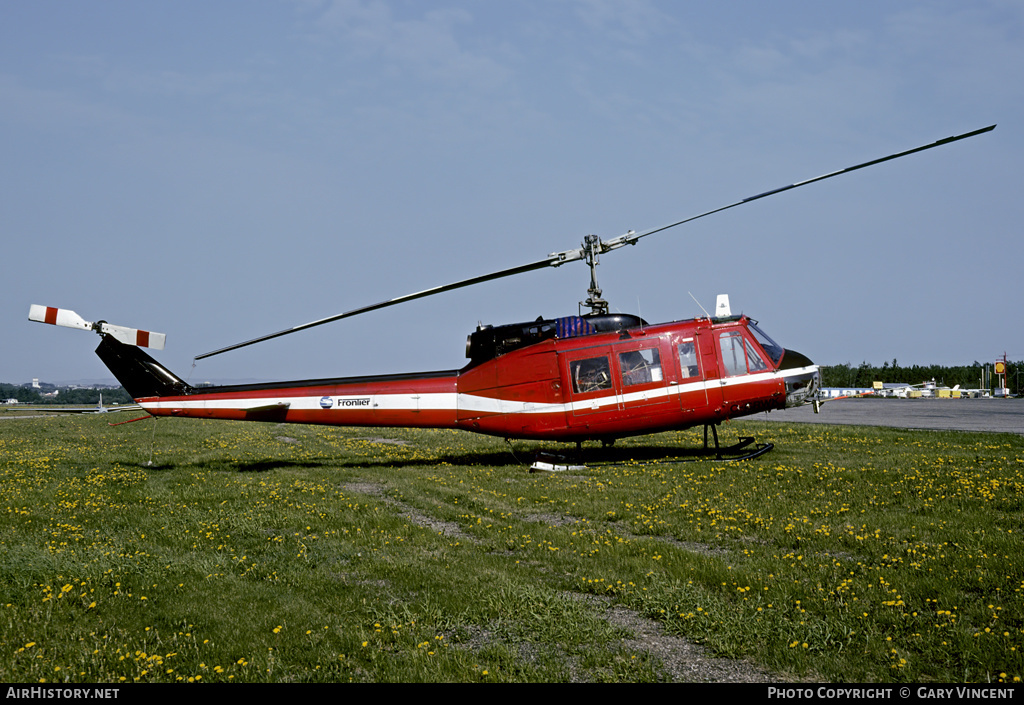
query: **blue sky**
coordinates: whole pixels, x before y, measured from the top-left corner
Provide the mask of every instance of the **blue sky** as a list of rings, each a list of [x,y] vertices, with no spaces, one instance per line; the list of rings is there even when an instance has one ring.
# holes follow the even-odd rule
[[[614,311],[638,312],[653,323],[696,316],[722,292],[777,340],[823,364],[898,361],[902,365],[1024,359],[1021,313],[1024,74],[1024,5],[1018,2],[681,2],[588,0],[496,1],[314,0],[90,3],[0,0],[0,227],[4,265],[0,315],[0,381],[100,379],[109,376],[93,353],[98,337],[27,322],[30,303],[75,309],[82,317],[165,332],[169,347],[154,356],[191,381],[298,378],[457,368],[464,364],[464,340],[479,322],[497,324],[574,314],[586,293],[589,272],[579,263],[498,281],[365,315],[191,364],[196,354],[381,300],[528,262],[577,246],[589,232],[607,238],[668,223],[782,185],[995,123],[992,133],[769,198],[649,238],[602,257],[598,278]]]

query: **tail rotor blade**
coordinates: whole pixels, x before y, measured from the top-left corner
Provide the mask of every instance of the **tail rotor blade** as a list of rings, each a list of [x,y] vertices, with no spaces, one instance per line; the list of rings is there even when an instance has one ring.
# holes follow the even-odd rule
[[[86,321],[74,311],[39,305],[30,305],[29,320],[64,327],[97,332],[102,335],[109,335],[122,343],[142,347],[147,347],[159,350],[164,349],[166,338],[165,334],[115,325],[100,321],[95,323]]]
[[[92,330],[93,323],[83,320],[76,312],[69,310],[32,304],[30,307],[29,320],[63,327],[76,328],[82,330]]]

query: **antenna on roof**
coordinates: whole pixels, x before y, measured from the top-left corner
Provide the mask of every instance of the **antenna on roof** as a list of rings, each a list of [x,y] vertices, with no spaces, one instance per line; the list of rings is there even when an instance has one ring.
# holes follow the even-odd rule
[[[692,293],[688,291],[688,293],[698,306],[704,313],[706,318],[710,319],[712,317],[708,313]]]

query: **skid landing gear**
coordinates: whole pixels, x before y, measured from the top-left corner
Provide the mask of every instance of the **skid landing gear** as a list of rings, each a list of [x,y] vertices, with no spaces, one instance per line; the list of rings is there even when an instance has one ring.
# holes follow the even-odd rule
[[[588,467],[584,465],[572,465],[567,463],[565,458],[555,454],[541,451],[536,454],[534,463],[530,467],[529,472],[561,472],[573,470],[584,470]]]
[[[582,441],[577,442],[575,453],[562,454],[545,451],[537,452],[529,472],[557,472],[587,470],[589,466],[610,465],[618,462],[637,461],[648,463],[676,463],[706,460],[712,453],[714,462],[732,462],[753,459],[774,449],[773,443],[755,443],[755,437],[741,436],[735,444],[722,447],[717,431],[717,424],[706,424],[704,428],[704,449],[682,450],[685,455],[679,455],[681,449],[661,448],[613,448],[614,440],[602,440],[602,447],[599,452],[594,449],[584,454]],[[713,441],[713,449],[709,444],[709,427]]]
[[[704,450],[708,452],[708,429],[711,429],[714,441],[716,460],[723,461],[734,461],[750,459],[765,454],[774,448],[774,444],[770,443],[762,444],[755,444],[752,450],[743,450],[755,442],[754,436],[741,436],[736,444],[723,448],[720,445],[717,430],[717,424],[704,424]]]

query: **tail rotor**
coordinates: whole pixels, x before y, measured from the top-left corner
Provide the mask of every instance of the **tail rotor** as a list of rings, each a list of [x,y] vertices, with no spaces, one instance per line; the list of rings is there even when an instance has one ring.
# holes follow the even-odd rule
[[[37,305],[30,305],[29,320],[64,327],[93,331],[101,335],[109,335],[119,342],[129,345],[152,348],[158,350],[164,350],[166,334],[148,331],[110,324],[104,321],[90,322],[85,320],[75,312],[71,310]]]

